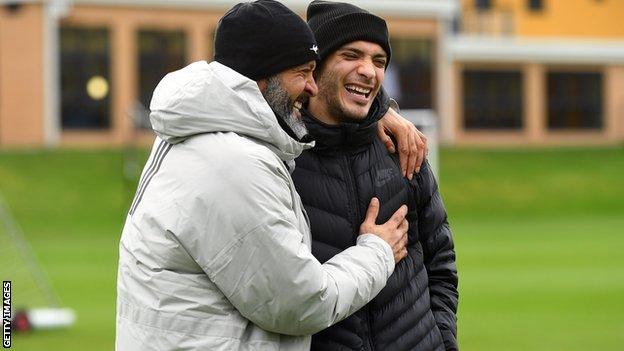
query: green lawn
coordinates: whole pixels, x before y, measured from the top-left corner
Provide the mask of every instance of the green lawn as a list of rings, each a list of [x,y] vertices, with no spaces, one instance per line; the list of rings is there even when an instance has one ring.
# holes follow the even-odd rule
[[[624,148],[485,151],[481,150],[445,149],[441,151],[441,186],[454,232],[460,277],[459,339],[462,350],[619,350],[624,341]],[[17,350],[112,350],[114,342],[114,311],[117,244],[126,209],[134,190],[134,184],[125,182],[122,175],[123,157],[120,150],[98,151],[0,151],[0,188],[64,305],[72,307],[78,314],[78,323],[70,330],[39,332],[14,337],[13,346]],[[2,278],[8,273],[0,267]]]

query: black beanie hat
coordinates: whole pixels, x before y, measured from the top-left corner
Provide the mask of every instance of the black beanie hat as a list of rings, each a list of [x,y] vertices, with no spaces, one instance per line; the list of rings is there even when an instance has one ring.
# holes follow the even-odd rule
[[[220,19],[215,36],[215,60],[229,67],[253,80],[257,80],[270,77],[286,69],[298,66],[310,61],[319,59],[314,36],[308,26],[302,18],[277,1],[271,0],[259,0],[257,1],[237,4]]]
[[[388,56],[386,67],[390,61],[391,55],[391,50],[389,40],[389,34],[385,20],[372,14],[365,10],[351,4],[327,1],[315,0],[307,7],[307,17],[308,23],[315,36],[319,49],[319,55],[322,60],[326,59],[330,54],[345,44],[351,42],[361,40],[375,43],[381,46]]]

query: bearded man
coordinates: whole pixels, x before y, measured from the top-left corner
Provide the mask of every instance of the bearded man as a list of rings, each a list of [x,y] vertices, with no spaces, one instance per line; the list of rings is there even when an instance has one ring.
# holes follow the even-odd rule
[[[406,254],[407,229],[406,206],[401,207],[381,225],[375,224],[380,202],[373,198],[360,227],[360,235],[351,247],[322,264],[311,253],[309,224],[290,174],[294,159],[309,146],[299,110],[303,101],[318,94],[312,74],[318,57],[316,43],[307,23],[277,1],[261,0],[236,5],[220,19],[215,39],[215,61],[194,63],[163,78],[152,95],[150,120],[157,136],[124,225],[120,245],[117,291],[116,350],[304,350],[310,347],[311,335],[341,320],[367,303],[382,289],[395,266]]]

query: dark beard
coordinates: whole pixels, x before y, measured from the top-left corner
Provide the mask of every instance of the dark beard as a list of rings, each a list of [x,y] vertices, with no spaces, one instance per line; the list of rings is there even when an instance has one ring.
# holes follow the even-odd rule
[[[335,74],[331,71],[321,71],[317,77],[318,97],[323,100],[327,107],[327,112],[339,121],[348,121],[357,122],[362,120],[367,117],[358,114],[354,114],[344,108],[341,104],[339,99],[340,93],[340,89],[344,89],[341,85],[333,84],[339,80],[334,79]]]

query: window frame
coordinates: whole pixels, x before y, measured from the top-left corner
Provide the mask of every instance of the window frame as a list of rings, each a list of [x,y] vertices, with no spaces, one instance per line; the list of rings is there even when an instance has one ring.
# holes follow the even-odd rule
[[[436,110],[437,92],[437,61],[437,43],[435,39],[428,36],[421,36],[395,35],[391,40],[391,46],[393,51],[389,68],[396,69],[397,75],[400,76],[401,69],[397,61],[400,55],[400,48],[397,44],[397,41],[419,41],[424,45],[428,46],[428,64],[429,84],[428,95],[424,101],[413,101],[416,103],[406,103],[404,95],[411,96],[410,94],[406,94],[402,88],[403,84],[413,88],[415,84],[420,83],[420,80],[411,84],[398,81],[399,87],[401,90],[401,98],[396,98],[402,109],[425,109]],[[415,62],[412,58],[405,61],[408,62]],[[388,77],[387,73],[384,80],[385,85]],[[412,54],[411,58],[415,57]]]
[[[112,64],[114,59],[113,54],[113,31],[109,26],[100,24],[92,24],[73,23],[62,23],[59,27],[59,82],[60,86],[59,103],[60,120],[59,125],[60,129],[65,132],[82,131],[111,131],[114,123],[113,118],[113,105],[112,90],[114,89],[113,72]],[[67,117],[67,113],[64,109],[65,101],[67,92],[64,88],[64,72],[63,67],[64,63],[63,38],[63,30],[72,30],[77,31],[81,30],[90,31],[104,31],[106,36],[105,60],[104,61],[105,73],[101,74],[107,80],[109,88],[108,94],[101,100],[105,100],[105,116],[103,125],[87,126],[82,126],[79,124],[75,126],[68,125]],[[80,70],[71,70],[76,71],[82,74],[87,74]],[[84,53],[76,53],[77,56],[82,57]],[[84,89],[86,89],[87,80],[84,81]],[[82,90],[86,96],[88,94]],[[99,74],[96,73],[92,77]]]
[[[554,65],[545,65],[543,78],[544,82],[544,120],[545,130],[550,133],[588,133],[605,131],[607,127],[608,102],[607,101],[608,90],[606,84],[608,76],[603,67],[597,66],[576,66]],[[598,126],[590,127],[573,128],[563,127],[551,127],[551,118],[549,77],[549,73],[581,73],[598,74],[600,77],[598,84],[600,91],[599,103],[600,111]]]
[[[459,123],[460,128],[466,133],[476,133],[480,132],[497,133],[523,133],[526,127],[526,92],[525,71],[521,65],[471,65],[467,64],[462,66],[458,72],[459,77],[457,89],[459,96],[459,108],[461,112]],[[518,125],[506,126],[486,126],[480,125],[470,126],[468,121],[466,85],[467,86],[466,72],[474,71],[484,73],[514,73],[518,75],[518,97],[517,95],[518,106],[517,110],[519,115],[513,118]]]

